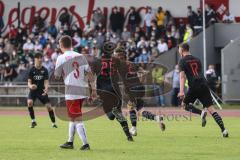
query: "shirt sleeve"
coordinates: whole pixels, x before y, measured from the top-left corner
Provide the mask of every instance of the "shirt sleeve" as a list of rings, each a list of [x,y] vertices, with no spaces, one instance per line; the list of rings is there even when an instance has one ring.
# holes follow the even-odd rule
[[[179,69],[180,73],[182,71],[184,71],[184,62],[182,58],[181,61],[180,59],[178,66],[179,64]]]
[[[86,58],[86,57],[83,56],[84,62],[84,71],[87,72],[91,72],[91,69],[89,64]]]
[[[60,57],[58,57],[56,63],[54,74],[55,77],[61,77],[62,75],[63,67]]]
[[[29,79],[33,80],[33,74],[32,69],[29,71],[28,78]]]

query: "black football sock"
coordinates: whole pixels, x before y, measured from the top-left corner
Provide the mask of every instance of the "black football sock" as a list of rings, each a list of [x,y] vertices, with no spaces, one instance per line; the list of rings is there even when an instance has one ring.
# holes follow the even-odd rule
[[[132,111],[129,111],[131,123],[133,127],[136,127],[137,125],[137,115],[135,110],[130,110]]]
[[[222,133],[225,129],[224,124],[220,115],[216,112],[215,111],[212,115],[212,116],[221,129]]]
[[[112,110],[113,115],[115,116],[117,121],[119,122],[122,127],[124,132],[127,137],[131,137],[131,133],[130,135],[128,124],[126,119],[123,115],[121,111],[122,110],[116,107],[115,106]]]
[[[55,123],[55,118],[54,111],[52,109],[51,111],[47,111],[49,112],[49,116],[50,118],[52,123]]]
[[[152,112],[147,111],[143,111],[142,113],[142,117],[143,117],[150,120],[155,120],[156,115],[151,113]]]
[[[191,104],[187,104],[189,105],[186,105],[185,110],[195,114],[197,114],[201,115],[202,111],[199,109],[195,107]]]
[[[28,107],[29,114],[32,120],[35,120],[35,116],[33,107]]]
[[[131,133],[130,135],[128,124],[127,121],[118,122],[121,124],[121,125],[125,134],[127,137],[131,137]]]

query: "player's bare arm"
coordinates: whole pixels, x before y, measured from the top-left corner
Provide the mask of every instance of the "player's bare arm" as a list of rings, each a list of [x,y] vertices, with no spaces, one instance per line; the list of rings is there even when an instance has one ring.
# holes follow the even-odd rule
[[[37,88],[38,87],[34,84],[32,84],[32,80],[30,79],[28,79],[28,88],[32,90],[36,90]]]
[[[185,94],[184,93],[184,89],[186,78],[185,72],[183,71],[181,71],[180,74],[180,91],[178,95],[179,98],[183,99]]]
[[[44,91],[43,89],[44,93],[41,95],[46,95],[48,92],[49,84],[49,80],[44,80]]]

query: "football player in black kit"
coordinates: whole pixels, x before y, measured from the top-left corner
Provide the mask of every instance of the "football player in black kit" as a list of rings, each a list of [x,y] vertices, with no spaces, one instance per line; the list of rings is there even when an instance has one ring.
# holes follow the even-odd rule
[[[105,43],[102,50],[102,55],[101,59],[95,60],[92,67],[91,67],[93,71],[97,76],[97,93],[99,97],[102,102],[103,109],[109,119],[112,120],[116,119],[120,124],[121,125],[126,136],[128,141],[133,141],[132,135],[130,134],[127,119],[123,116],[121,108],[122,106],[122,97],[119,86],[118,81],[119,83],[119,75],[123,75],[123,71],[121,70],[121,66],[123,65],[118,58],[112,56],[113,53],[116,46],[114,43],[109,42],[105,42]]]
[[[184,43],[179,46],[179,53],[182,58],[179,62],[180,74],[180,87],[179,98],[183,100],[182,105],[185,109],[186,110],[196,114],[201,115],[202,121],[202,126],[205,127],[206,123],[206,119],[207,113],[206,111],[207,109],[219,126],[221,130],[223,137],[228,137],[228,132],[225,128],[223,121],[221,117],[216,111],[213,106],[213,103],[211,94],[205,78],[203,74],[202,65],[199,59],[191,55],[188,44]],[[201,110],[193,106],[193,102],[194,103],[196,99],[200,100],[203,105],[203,110]],[[188,81],[189,89],[185,96],[184,92],[184,86],[186,78]]]
[[[145,94],[145,90],[144,83],[141,83],[140,78],[137,73],[138,71],[138,65],[134,64],[127,60],[125,48],[124,46],[119,46],[115,51],[115,56],[119,58],[122,62],[124,65],[121,66],[122,70],[124,70],[125,75],[122,76],[122,80],[124,85],[125,91],[126,95],[127,93],[128,101],[127,106],[128,106],[132,128],[130,129],[130,133],[134,136],[138,135],[137,134],[137,112],[143,117],[147,119],[152,120],[159,122],[160,127],[163,132],[166,128],[164,123],[163,122],[163,116],[161,115],[156,115],[144,109],[144,102],[143,97]]]
[[[32,122],[30,127],[33,128],[38,125],[37,124],[35,118],[35,116],[33,106],[35,100],[38,99],[39,99],[41,103],[43,103],[46,107],[49,113],[49,116],[51,120],[53,129],[54,128],[57,128],[57,125],[55,123],[55,117],[54,112],[51,106],[50,101],[48,97],[48,89],[49,83],[48,78],[49,78],[48,74],[48,70],[44,67],[42,65],[42,58],[43,58],[42,54],[38,53],[36,53],[34,57],[34,65],[30,70],[28,77],[28,87],[30,90],[27,101],[29,114],[31,118]]]

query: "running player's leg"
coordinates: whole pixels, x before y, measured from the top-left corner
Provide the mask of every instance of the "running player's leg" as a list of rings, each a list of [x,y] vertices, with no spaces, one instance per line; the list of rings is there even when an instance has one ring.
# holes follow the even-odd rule
[[[57,128],[55,117],[54,111],[50,103],[50,101],[47,94],[45,95],[38,95],[38,98],[41,102],[42,103],[44,104],[48,111],[50,119],[52,123],[52,127],[55,128]]]
[[[193,104],[197,98],[196,96],[197,96],[193,89],[190,88],[187,93],[184,99],[183,98],[182,107],[184,107],[185,110],[195,114],[201,115],[202,114],[202,110],[199,109],[194,106]]]
[[[127,120],[123,115],[120,107],[114,107],[112,111],[112,112],[116,119],[120,124],[122,127],[124,132],[127,137],[128,141],[133,141],[132,135],[130,133],[128,125]]]
[[[166,127],[163,121],[164,120],[163,115],[157,115],[149,111],[145,110],[144,105],[144,101],[141,99],[137,99],[137,103],[136,108],[138,112],[138,114],[139,112],[141,116],[149,120],[153,120],[159,123],[160,129],[163,131],[165,131]]]
[[[82,121],[82,114],[81,110],[82,104],[84,100],[82,99],[78,99],[80,100],[67,100],[66,103],[68,111],[68,115],[70,119],[69,126],[69,137],[67,142],[60,146],[62,148],[67,149],[71,149],[73,148],[73,144],[75,132],[77,132],[83,144],[81,148],[79,149],[84,150],[89,150],[90,148],[87,138],[86,134],[86,130],[83,122]]]
[[[34,112],[33,105],[35,100],[35,96],[33,92],[30,92],[28,96],[27,103],[28,107],[28,111],[32,122],[31,121],[31,126],[29,127],[34,128],[37,124],[35,118],[35,113]]]
[[[200,100],[204,107],[204,108],[208,108],[207,109],[214,119],[216,123],[217,123],[220,128],[223,135],[223,137],[228,137],[228,132],[225,128],[224,123],[221,117],[214,108],[211,94],[208,87],[207,86],[203,86],[202,89],[202,96],[199,97]]]
[[[131,130],[130,128],[130,133],[134,136],[138,135],[137,134],[137,114],[135,106],[135,103],[130,100],[129,100],[127,104],[127,107],[129,111],[130,119],[132,126]]]

